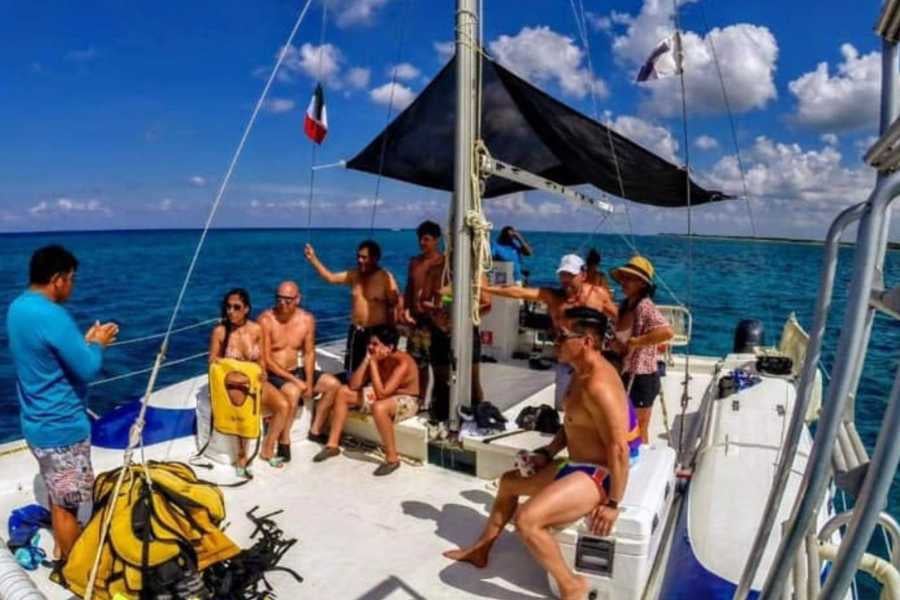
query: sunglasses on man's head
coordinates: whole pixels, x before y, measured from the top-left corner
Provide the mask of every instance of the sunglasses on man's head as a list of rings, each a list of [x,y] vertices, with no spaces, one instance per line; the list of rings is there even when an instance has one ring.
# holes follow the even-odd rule
[[[555,340],[559,342],[563,342],[571,339],[583,337],[586,334],[573,332],[559,331],[555,337]]]

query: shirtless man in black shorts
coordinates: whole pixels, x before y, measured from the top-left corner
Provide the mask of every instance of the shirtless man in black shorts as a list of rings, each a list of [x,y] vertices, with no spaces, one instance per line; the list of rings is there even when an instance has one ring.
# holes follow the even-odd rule
[[[263,346],[266,353],[265,362],[268,372],[268,381],[282,392],[289,402],[290,410],[282,435],[278,442],[278,456],[290,461],[290,431],[300,406],[305,402],[309,402],[315,394],[321,394],[320,406],[330,405],[340,384],[335,376],[315,370],[316,353],[315,348],[315,319],[311,313],[299,308],[301,296],[297,283],[285,280],[277,288],[274,307],[263,312],[258,319],[267,341]],[[310,438],[316,441],[324,437],[317,428],[310,427]],[[298,367],[298,356],[303,357],[303,367]]]

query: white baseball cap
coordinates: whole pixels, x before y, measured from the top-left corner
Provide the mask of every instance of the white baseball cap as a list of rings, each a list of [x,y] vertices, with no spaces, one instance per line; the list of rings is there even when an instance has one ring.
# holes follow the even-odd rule
[[[560,261],[558,269],[556,271],[557,274],[564,272],[574,275],[581,274],[585,267],[585,264],[582,258],[575,254],[569,254],[563,256]]]

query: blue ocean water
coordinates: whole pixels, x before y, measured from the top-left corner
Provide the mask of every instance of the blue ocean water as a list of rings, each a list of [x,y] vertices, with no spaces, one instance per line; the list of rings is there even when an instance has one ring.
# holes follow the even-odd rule
[[[551,282],[559,255],[569,252],[584,252],[589,244],[602,250],[605,269],[625,261],[632,253],[631,244],[652,259],[660,276],[681,302],[691,305],[694,321],[693,354],[721,355],[730,350],[734,326],[742,318],[760,318],[765,324],[769,342],[775,344],[785,317],[793,310],[804,327],[810,327],[821,266],[821,246],[805,244],[707,239],[693,239],[691,262],[687,238],[668,236],[626,238],[621,236],[537,232],[526,234],[537,255],[525,260],[533,281]],[[33,250],[46,243],[60,243],[71,249],[81,261],[75,292],[67,306],[79,324],[86,328],[94,320],[114,320],[120,324],[120,340],[133,339],[165,330],[200,232],[183,230],[0,235],[0,307],[4,316],[9,303],[26,286],[28,257]],[[270,304],[275,285],[283,279],[296,279],[304,291],[303,303],[319,318],[319,339],[340,337],[346,329],[349,305],[348,290],[326,284],[317,278],[302,258],[302,245],[310,238],[322,260],[335,271],[353,266],[356,244],[369,233],[361,230],[217,230],[210,232],[175,326],[190,325],[216,316],[222,294],[233,286],[249,289],[256,312]],[[900,326],[880,315],[876,321],[857,403],[857,421],[865,444],[871,451],[885,407],[900,345]],[[17,405],[4,321],[0,326],[0,441],[19,438]],[[103,377],[110,377],[151,366],[159,339],[113,348],[106,355]],[[407,258],[418,250],[413,232],[378,230],[372,235],[384,248],[382,263],[404,284]],[[841,324],[851,272],[852,248],[843,248],[824,352],[825,365],[830,366]],[[142,393],[147,382],[147,374],[94,387],[89,404],[97,414]],[[208,338],[207,327],[174,335],[169,354],[170,361],[206,350]],[[162,370],[158,387],[204,372],[203,358]],[[896,283],[900,277],[900,252],[889,252],[886,267],[886,281]],[[890,512],[900,516],[900,485],[896,480],[890,500]],[[656,300],[664,304],[674,299],[662,284]]]

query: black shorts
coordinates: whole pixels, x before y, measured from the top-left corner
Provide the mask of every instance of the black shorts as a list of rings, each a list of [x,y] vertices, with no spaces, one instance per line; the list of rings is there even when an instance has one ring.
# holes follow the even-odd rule
[[[275,374],[269,373],[268,376],[268,381],[275,387],[280,390],[288,381]],[[304,368],[298,367],[290,372],[296,377],[302,381],[306,382],[306,373]],[[320,378],[323,374],[322,370],[315,369],[313,376],[313,387],[315,388]]]
[[[633,375],[627,373],[623,375],[623,382],[627,391],[630,380],[634,378],[629,395],[632,405],[636,408],[651,408],[656,398],[659,394],[661,387],[660,377],[658,373],[654,373]]]
[[[451,338],[449,334],[434,325],[431,332],[431,341],[429,358],[432,365],[443,366],[447,366],[451,365],[452,347]],[[477,363],[481,362],[482,345],[479,329],[474,326],[472,340],[472,362]]]

